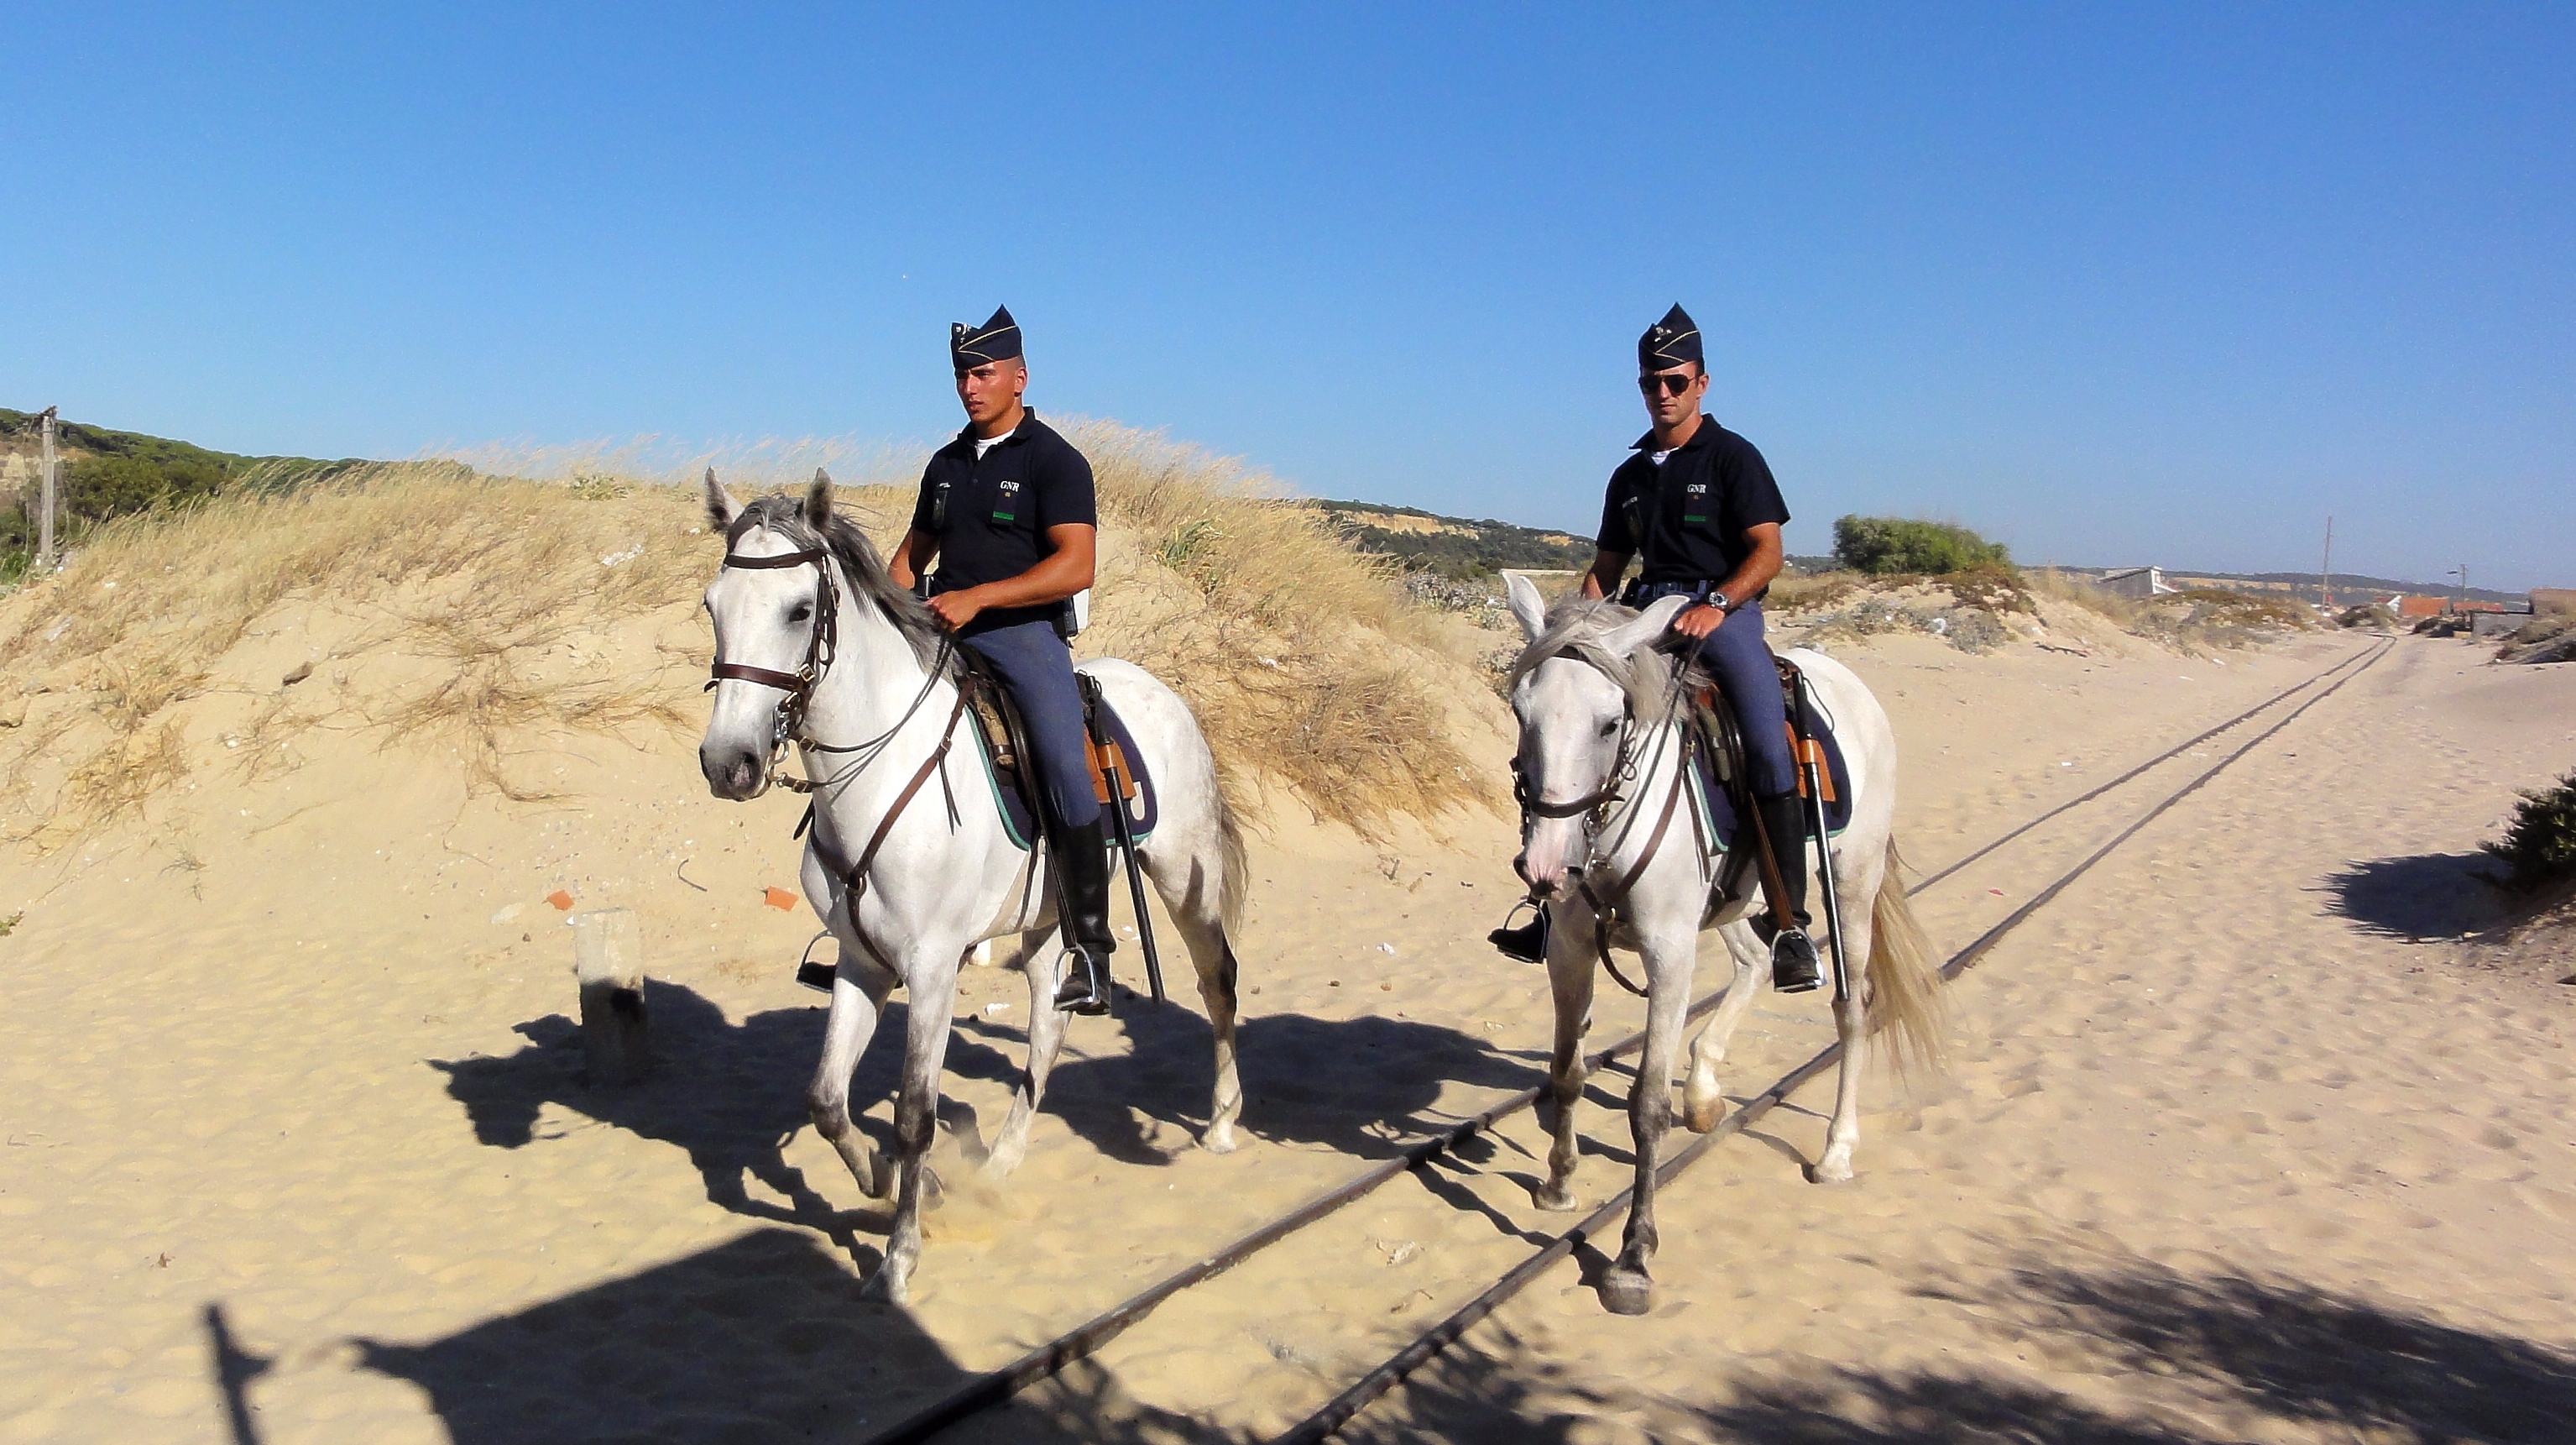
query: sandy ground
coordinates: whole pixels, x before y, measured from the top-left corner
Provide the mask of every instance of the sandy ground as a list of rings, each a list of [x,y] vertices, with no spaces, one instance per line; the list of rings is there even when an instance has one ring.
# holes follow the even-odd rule
[[[1244,955],[1246,1148],[1221,1158],[1191,1147],[1208,1088],[1204,1022],[1180,1006],[1079,1023],[1023,1168],[998,1190],[971,1171],[979,1137],[1005,1110],[1029,1001],[1015,972],[969,973],[938,1162],[950,1184],[907,1309],[855,1300],[885,1223],[801,1120],[822,1013],[788,978],[811,919],[760,902],[794,877],[789,798],[736,807],[707,800],[685,737],[573,738],[551,748],[556,804],[471,797],[451,765],[354,740],[254,786],[209,786],[156,828],[0,866],[0,1033],[0,1440],[434,1441],[855,1439],[972,1370],[990,1368],[1427,1131],[1537,1081],[1547,1024],[1542,977],[1480,943],[1513,894],[1510,822],[1477,814],[1370,842],[1271,806]],[[2576,764],[2576,668],[2482,668],[2459,644],[2413,640],[2126,846],[1957,985],[1951,1071],[1911,1086],[1873,1079],[1855,1187],[1803,1184],[1822,1120],[1781,1110],[1666,1192],[1655,1312],[1609,1318],[1586,1283],[1599,1258],[1564,1266],[1348,1432],[1365,1439],[2542,1439],[2576,1411],[2576,1165],[2568,970],[2487,967],[2457,936],[2483,924],[2466,870],[2524,787]],[[1536,1133],[1526,1117],[1459,1166],[1419,1172],[1159,1313],[1070,1379],[957,1433],[959,1439],[1237,1439],[1291,1424],[1563,1225],[1528,1205]],[[1971,658],[1926,639],[1881,639],[1843,653],[1885,698],[1907,751],[1901,832],[1918,868],[1949,859],[2361,646],[2322,636],[2227,660],[2013,650]],[[558,890],[642,914],[661,1071],[623,1090],[582,1080]],[[2033,835],[1919,899],[1945,953],[2002,915],[2152,800],[2126,793]],[[1729,1087],[1749,1096],[1831,1037],[1815,996],[1764,1002],[1741,1033]],[[1624,1074],[1593,1089],[1589,1197],[1625,1182]],[[889,1025],[860,1071],[881,1138],[899,1028]],[[1635,1027],[1635,1001],[1605,990],[1595,1041]],[[2178,784],[2234,736],[2146,781]]]

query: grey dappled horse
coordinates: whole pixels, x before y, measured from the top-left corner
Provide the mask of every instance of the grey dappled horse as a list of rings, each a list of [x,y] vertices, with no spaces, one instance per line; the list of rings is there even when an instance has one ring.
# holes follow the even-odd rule
[[[1724,859],[1704,846],[1696,800],[1682,796],[1684,751],[1674,718],[1674,660],[1654,648],[1688,598],[1663,598],[1640,613],[1612,602],[1569,599],[1549,609],[1532,583],[1508,574],[1508,603],[1528,642],[1514,669],[1510,700],[1519,722],[1518,765],[1528,799],[1570,816],[1525,812],[1520,869],[1553,913],[1546,954],[1555,1010],[1551,1176],[1537,1194],[1541,1208],[1571,1211],[1577,1154],[1574,1108],[1583,1088],[1580,1045],[1600,961],[1594,899],[1610,912],[1608,937],[1643,956],[1648,1002],[1646,1037],[1629,1108],[1635,1152],[1635,1196],[1620,1254],[1602,1282],[1605,1305],[1618,1313],[1642,1313],[1650,1299],[1649,1261],[1658,1246],[1653,1197],[1658,1149],[1669,1123],[1672,1070],[1691,995],[1698,935],[1715,927],[1734,957],[1734,979],[1695,1047],[1685,1093],[1685,1121],[1698,1132],[1714,1127],[1724,1106],[1717,1071],[1734,1028],[1771,977],[1769,953],[1746,920],[1760,891],[1746,881],[1739,897],[1715,892]],[[1892,829],[1897,749],[1886,715],[1857,676],[1820,652],[1793,650],[1821,712],[1832,718],[1854,794],[1850,825],[1831,842],[1847,953],[1867,969],[1833,1011],[1844,1053],[1825,1148],[1810,1173],[1820,1183],[1851,1178],[1864,1039],[1892,1024],[1900,1058],[1937,1047],[1937,980],[1903,890]],[[1685,826],[1657,826],[1678,807]]]
[[[820,471],[802,499],[775,493],[738,506],[707,473],[705,504],[729,551],[704,599],[715,630],[718,681],[699,759],[715,795],[745,801],[769,787],[782,723],[816,786],[813,831],[800,866],[805,896],[840,944],[822,1057],[808,1093],[812,1119],[871,1198],[887,1194],[887,1163],[863,1148],[847,1108],[852,1075],[893,986],[910,990],[906,1051],[894,1113],[900,1172],[893,1229],[868,1293],[900,1302],[920,1252],[922,1187],[962,956],[982,940],[1019,933],[1030,992],[1029,1056],[1021,1085],[984,1166],[996,1178],[1018,1164],[1066,1026],[1053,1001],[1063,963],[1052,882],[1042,857],[1014,846],[992,795],[935,618],[910,592],[896,586],[861,530],[832,510],[832,484]],[[1159,790],[1159,817],[1144,865],[1190,952],[1213,1027],[1216,1081],[1202,1148],[1231,1151],[1242,1103],[1235,1061],[1236,961],[1227,942],[1249,881],[1240,833],[1219,789],[1215,762],[1186,704],[1163,684],[1122,660],[1081,663],[1126,723]],[[857,887],[826,859],[861,868]]]

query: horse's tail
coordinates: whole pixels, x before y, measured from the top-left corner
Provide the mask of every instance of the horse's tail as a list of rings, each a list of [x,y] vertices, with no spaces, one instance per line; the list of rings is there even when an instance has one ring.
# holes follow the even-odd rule
[[[1247,851],[1241,827],[1211,757],[1208,783],[1213,797],[1218,836],[1221,874],[1218,895],[1220,924],[1229,940],[1239,934],[1243,912],[1248,897],[1250,874]]]
[[[1941,1066],[1946,1009],[1939,976],[1933,964],[1931,942],[1912,911],[1902,876],[1903,863],[1893,835],[1887,843],[1883,871],[1872,907],[1872,942],[1865,970],[1869,986],[1868,1032],[1886,1034],[1890,1054],[1901,1073],[1910,1074]]]

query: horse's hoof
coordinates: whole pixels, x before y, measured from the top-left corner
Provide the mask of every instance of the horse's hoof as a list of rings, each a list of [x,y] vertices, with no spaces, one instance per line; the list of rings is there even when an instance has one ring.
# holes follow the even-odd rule
[[[1803,1166],[1803,1173],[1808,1183],[1832,1187],[1850,1187],[1857,1183],[1856,1172],[1846,1163],[1833,1168],[1820,1163]]]
[[[860,1296],[865,1301],[903,1306],[908,1300],[908,1282],[888,1265],[882,1266],[861,1285]]]
[[[1238,1147],[1238,1142],[1230,1125],[1224,1126],[1213,1126],[1202,1134],[1199,1141],[1200,1147],[1207,1152],[1220,1155],[1234,1152]]]
[[[1534,1194],[1534,1202],[1539,1209],[1551,1212],[1570,1212],[1576,1209],[1579,1203],[1578,1197],[1570,1187],[1552,1182],[1540,1187]]]
[[[1614,1315],[1633,1316],[1645,1314],[1651,1305],[1652,1287],[1650,1278],[1643,1272],[1614,1266],[1603,1277],[1600,1288],[1600,1296],[1605,1309]]]
[[[1705,1102],[1686,1100],[1683,1121],[1692,1132],[1704,1134],[1715,1128],[1724,1115],[1724,1099],[1713,1098]]]
[[[980,1167],[981,1174],[984,1179],[997,1183],[1006,1178],[1023,1160],[1023,1154],[1021,1150],[996,1151],[988,1155]]]

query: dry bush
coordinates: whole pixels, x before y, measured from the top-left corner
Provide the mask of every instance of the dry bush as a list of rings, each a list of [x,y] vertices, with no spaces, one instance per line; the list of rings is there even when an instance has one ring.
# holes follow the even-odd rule
[[[2035,594],[2091,612],[2128,631],[2136,632],[2145,620],[2144,609],[2136,601],[2108,591],[2083,578],[2070,576],[2053,567],[2024,572],[2023,583]]]
[[[528,678],[538,650],[570,630],[649,612],[689,595],[703,579],[702,548],[685,535],[689,513],[666,491],[569,507],[564,487],[476,477],[453,465],[404,463],[359,470],[295,492],[252,486],[184,510],[120,518],[95,532],[69,567],[0,605],[0,669],[89,695],[90,710],[105,726],[105,740],[68,768],[54,823],[71,830],[127,812],[185,772],[167,712],[199,691],[213,666],[271,609],[296,597],[321,598],[374,616],[367,645],[458,661],[463,680],[391,704],[385,717],[396,736],[447,728],[488,764],[505,750],[497,730],[539,721],[582,725],[589,719],[679,718],[667,678],[623,679],[567,701]],[[20,772],[67,732],[55,728],[48,737],[20,739],[10,763]],[[478,781],[498,782],[497,765],[476,765]]]
[[[688,725],[702,653],[656,645],[660,664],[611,676],[576,665],[612,623],[689,606],[716,562],[692,489],[603,465],[596,451],[563,452],[557,481],[493,478],[449,462],[386,464],[294,490],[253,486],[186,511],[125,518],[98,530],[66,571],[0,601],[0,669],[84,699],[83,710],[54,709],[46,725],[0,730],[11,799],[61,837],[131,811],[187,773],[180,716],[271,608],[305,598],[355,620],[363,635],[342,653],[426,659],[401,682],[367,682],[340,706],[389,741],[442,741],[458,747],[470,785],[525,799],[547,795],[513,776],[514,740],[545,731]],[[1096,467],[1104,526],[1136,540],[1104,568],[1088,652],[1112,650],[1168,680],[1195,708],[1230,774],[1269,771],[1321,814],[1369,831],[1393,813],[1432,813],[1478,793],[1443,713],[1448,664],[1424,644],[1431,626],[1378,560],[1352,551],[1313,510],[1281,504],[1270,480],[1230,459],[1109,423],[1068,427]],[[918,457],[817,444],[758,443],[715,462],[727,477],[802,482],[817,455],[860,465],[841,502],[889,546],[909,517]],[[293,767],[292,737],[331,718],[266,695],[245,728],[226,735],[248,780]],[[40,762],[62,776],[52,798],[28,780]]]

